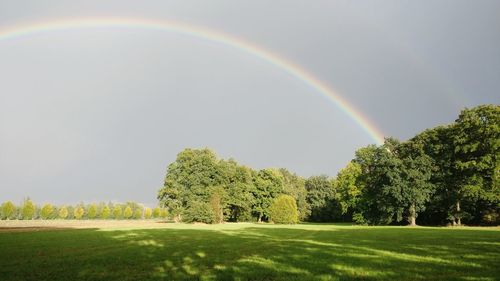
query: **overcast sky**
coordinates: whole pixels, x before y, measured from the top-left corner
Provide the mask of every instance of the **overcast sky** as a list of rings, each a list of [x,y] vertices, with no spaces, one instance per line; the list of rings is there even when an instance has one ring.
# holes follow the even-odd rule
[[[356,149],[374,142],[362,128],[331,102],[296,78],[267,62],[228,46],[180,34],[136,28],[122,29],[105,27],[36,33],[0,41],[0,199],[18,202],[28,195],[37,202],[69,203],[113,200],[123,202],[129,200],[155,205],[157,190],[162,186],[167,166],[184,147],[211,147],[223,158],[233,157],[241,163],[257,169],[268,167],[285,167],[303,176],[318,174],[334,175],[352,158]],[[276,53],[303,68],[334,89],[355,108],[369,119],[383,134],[404,140],[426,128],[452,122],[462,108],[488,103],[499,104],[500,98],[500,1],[374,1],[369,3],[357,1],[90,1],[0,1],[0,30],[12,25],[61,19],[111,16],[179,21],[229,34]]]

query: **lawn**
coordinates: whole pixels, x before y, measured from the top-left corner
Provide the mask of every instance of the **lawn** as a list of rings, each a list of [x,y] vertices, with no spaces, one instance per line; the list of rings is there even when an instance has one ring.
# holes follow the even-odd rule
[[[304,224],[289,226],[257,224],[192,225],[178,224],[159,224],[153,228],[129,227],[125,228],[59,229],[51,227],[21,231],[0,231],[0,280],[7,280],[498,280],[500,276],[500,228],[361,227],[325,224]]]

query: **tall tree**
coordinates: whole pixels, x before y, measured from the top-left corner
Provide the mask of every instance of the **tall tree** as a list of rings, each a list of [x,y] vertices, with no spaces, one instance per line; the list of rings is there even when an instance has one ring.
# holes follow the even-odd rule
[[[331,181],[325,174],[320,176],[312,176],[305,181],[305,187],[307,191],[307,195],[306,199],[311,211],[309,218],[310,221],[323,222],[331,222],[339,219],[340,211],[340,207],[337,196]]]
[[[281,174],[277,170],[273,169],[263,169],[256,174],[254,178],[255,192],[254,190],[255,204],[253,207],[253,212],[255,213],[258,223],[269,219],[269,208],[273,202],[276,197],[284,192],[283,182],[283,178]]]

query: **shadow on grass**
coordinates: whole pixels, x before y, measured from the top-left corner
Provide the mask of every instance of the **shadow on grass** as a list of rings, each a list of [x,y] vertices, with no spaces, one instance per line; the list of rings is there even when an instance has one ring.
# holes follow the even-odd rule
[[[9,280],[353,280],[495,280],[500,274],[498,263],[500,259],[500,232],[496,231],[413,228],[357,228],[313,229],[260,227],[251,225],[245,228],[229,229],[160,229],[112,231],[78,230],[1,234],[0,239],[0,276],[7,276]]]

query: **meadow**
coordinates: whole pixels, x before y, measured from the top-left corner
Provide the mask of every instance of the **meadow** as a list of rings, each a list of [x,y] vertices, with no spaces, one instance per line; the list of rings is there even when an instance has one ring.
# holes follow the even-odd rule
[[[0,280],[15,280],[498,280],[500,276],[500,228],[475,228],[471,227],[449,228],[425,227],[369,227],[329,224],[314,224],[280,225],[243,223],[214,225],[149,222],[84,222],[66,221],[9,223],[0,221]]]

